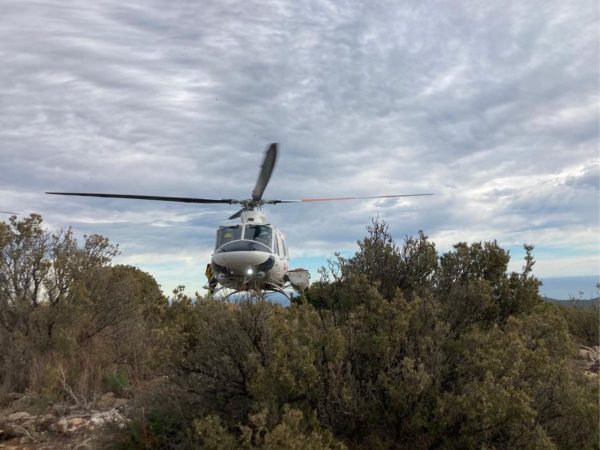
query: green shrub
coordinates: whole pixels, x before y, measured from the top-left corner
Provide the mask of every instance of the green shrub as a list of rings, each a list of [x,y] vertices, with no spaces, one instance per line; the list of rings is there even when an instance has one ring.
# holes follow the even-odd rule
[[[130,389],[128,372],[125,367],[118,367],[114,372],[107,375],[103,377],[103,381],[106,391],[112,392],[116,394],[122,396]]]

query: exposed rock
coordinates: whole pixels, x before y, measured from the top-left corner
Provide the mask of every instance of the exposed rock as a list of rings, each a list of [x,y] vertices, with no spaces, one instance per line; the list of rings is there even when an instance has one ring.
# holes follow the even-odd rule
[[[60,418],[54,425],[55,430],[59,433],[63,434],[67,434],[68,432],[68,421],[64,418]]]
[[[31,418],[30,414],[26,412],[16,412],[9,415],[8,418],[9,421],[13,422],[25,420]]]
[[[21,424],[22,427],[26,429],[35,429],[37,424],[36,421],[36,417],[31,417]]]
[[[83,423],[84,421],[85,420],[81,417],[75,417],[68,419],[68,424],[70,428],[73,427],[77,427]]]
[[[105,417],[98,414],[92,416],[90,422],[90,423],[96,427],[102,426],[106,423],[105,421]]]
[[[578,365],[582,367],[587,373],[600,374],[600,346],[596,346],[590,347],[580,345],[579,348],[577,361]]]
[[[588,361],[594,361],[594,353],[595,353],[593,349],[588,347],[580,347],[579,350],[579,357],[580,359],[584,359]]]
[[[92,450],[98,447],[98,439],[109,430],[102,430],[107,426],[112,426],[124,429],[128,422],[125,413],[128,403],[127,399],[117,398],[112,394],[101,396],[95,406],[99,409],[91,410],[85,405],[74,408],[70,405],[61,404],[53,405],[50,413],[34,415],[24,411],[13,412],[9,414],[0,412],[0,450],[52,450],[65,449]],[[13,403],[8,411],[16,411]]]
[[[122,423],[126,423],[126,419],[115,409],[111,409],[111,410],[103,412],[96,413],[92,415],[90,420],[96,427],[102,426],[109,423],[118,425]]]

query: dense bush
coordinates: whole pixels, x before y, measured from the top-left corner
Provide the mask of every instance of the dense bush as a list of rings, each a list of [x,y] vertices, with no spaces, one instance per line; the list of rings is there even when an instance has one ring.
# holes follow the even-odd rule
[[[600,322],[600,307],[598,299],[594,301],[589,301],[585,302],[576,300],[572,300],[568,302],[555,302],[554,305],[558,310],[567,322],[570,334],[579,345],[590,346],[596,346],[600,345],[600,338],[599,334]]]
[[[574,339],[597,340],[597,324],[541,301],[538,280],[532,276],[532,248],[528,246],[522,272],[508,273],[509,254],[494,242],[467,244],[462,242],[441,256],[423,232],[397,246],[384,223],[375,220],[353,258],[335,257],[321,279],[287,309],[262,299],[258,292],[235,304],[206,298],[190,299],[178,288],[168,303],[151,276],[131,267],[110,265],[117,249],[100,236],[89,236],[80,247],[69,230],[50,235],[42,229],[40,216],[0,225],[0,392],[32,390],[54,400],[69,395],[82,399],[106,390],[135,395],[131,426],[110,439],[109,448],[134,449],[348,449],[598,448],[598,385],[587,378],[573,362]]]
[[[83,244],[79,246],[70,229],[51,234],[44,230],[41,217],[35,214],[20,221],[14,217],[7,223],[0,223],[0,349],[0,393],[33,391],[52,399],[58,399],[67,395],[78,397],[81,401],[103,391],[114,390],[121,393],[134,384],[150,375],[153,330],[159,323],[160,310],[166,308],[166,301],[154,279],[149,275],[132,267],[109,265],[118,250],[104,238],[97,235],[88,236]]]
[[[533,260],[529,246],[521,273],[507,273],[509,255],[495,243],[460,244],[440,258],[424,234],[397,247],[383,223],[375,222],[353,258],[332,260],[327,279],[314,284],[302,299],[287,309],[256,298],[234,304],[200,298],[193,301],[179,291],[168,310],[168,329],[164,328],[164,377],[160,389],[140,403],[151,420],[143,420],[146,440],[127,440],[133,448],[423,448],[596,448],[598,432],[598,388],[570,364],[575,349],[565,321],[558,311],[543,304],[538,294],[539,283],[531,274]]]

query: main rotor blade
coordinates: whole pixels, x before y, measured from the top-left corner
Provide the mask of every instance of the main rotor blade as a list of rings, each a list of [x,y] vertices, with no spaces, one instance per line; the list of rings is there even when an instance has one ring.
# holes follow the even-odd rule
[[[15,215],[18,215],[18,213],[6,211],[0,211],[0,213]]]
[[[309,198],[294,200],[267,200],[263,203],[287,203],[310,202],[315,202],[338,201],[353,200],[372,199],[391,198],[410,197],[427,196],[431,196],[435,194],[429,193],[423,193],[421,194],[408,194],[392,195],[372,196],[350,197],[342,197],[320,198]]]
[[[234,214],[229,217],[228,220],[232,220],[241,217],[241,215],[245,210],[245,208],[242,208]]]
[[[252,193],[252,199],[255,201],[260,201],[267,185],[270,179],[277,157],[278,147],[278,143],[272,143],[267,150],[255,187]]]
[[[126,199],[149,200],[175,202],[191,203],[212,204],[216,204],[220,203],[229,204],[233,204],[240,203],[240,200],[232,199],[219,199],[197,198],[180,197],[158,196],[136,195],[116,194],[94,193],[78,193],[56,192],[46,192],[46,194],[56,195],[77,196],[92,197],[113,198]]]

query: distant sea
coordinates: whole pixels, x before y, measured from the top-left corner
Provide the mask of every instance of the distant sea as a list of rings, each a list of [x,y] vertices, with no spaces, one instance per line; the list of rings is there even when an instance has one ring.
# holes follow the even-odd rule
[[[556,277],[540,278],[543,284],[540,288],[541,295],[560,300],[568,300],[573,298],[578,299],[591,299],[599,296],[598,290],[595,285],[600,282],[600,275],[598,276],[586,276],[564,277]]]
[[[582,299],[586,300],[598,297],[599,294],[595,284],[600,282],[600,276],[577,276],[575,277],[554,277],[540,278],[543,284],[540,288],[541,295],[547,297],[558,300]],[[285,306],[289,305],[289,299],[280,294],[269,294],[269,299],[274,302],[283,304]],[[235,296],[231,299],[235,300]]]

